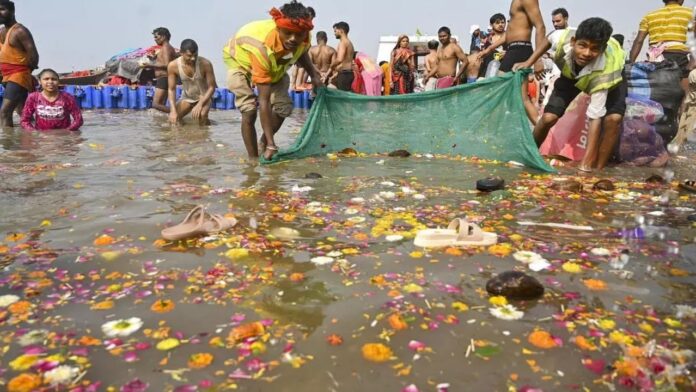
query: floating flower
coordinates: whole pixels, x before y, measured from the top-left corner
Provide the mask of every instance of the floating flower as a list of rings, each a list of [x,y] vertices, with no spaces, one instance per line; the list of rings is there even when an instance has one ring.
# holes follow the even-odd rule
[[[38,355],[31,355],[25,354],[19,356],[9,363],[11,369],[15,371],[24,371],[29,369],[38,361],[39,357]]]
[[[230,344],[235,344],[247,339],[263,335],[265,332],[265,328],[263,324],[259,322],[252,322],[254,323],[249,323],[238,326],[232,329],[229,334],[227,339]]]
[[[503,306],[508,304],[506,297],[502,296],[494,296],[489,298],[489,303],[495,306]]]
[[[45,373],[44,374],[44,381],[54,387],[62,385],[67,385],[71,383],[73,379],[77,377],[79,373],[79,368],[66,365],[62,365],[55,368]]]
[[[249,256],[249,252],[247,249],[241,248],[232,248],[234,249],[229,249],[225,254],[226,257],[234,261],[243,259]]]
[[[101,326],[103,333],[108,337],[126,337],[130,335],[138,330],[142,327],[143,323],[141,319],[136,317],[131,318],[111,321],[106,323]]]
[[[124,385],[120,388],[120,392],[146,392],[149,387],[149,383],[143,381],[137,378],[130,381]]]
[[[388,317],[388,321],[391,328],[397,331],[404,330],[408,328],[408,324],[404,321],[400,314],[396,313],[394,313]]]
[[[19,337],[18,341],[19,345],[24,347],[43,343],[46,338],[48,334],[47,330],[40,329],[38,330],[34,330],[27,333]]]
[[[179,339],[173,338],[167,338],[157,343],[156,348],[157,349],[161,351],[168,351],[180,346],[181,343]]]
[[[95,246],[104,246],[113,244],[116,240],[114,238],[110,236],[105,234],[98,237],[93,242]]]
[[[572,262],[567,262],[562,265],[562,268],[565,272],[577,274],[582,273],[582,268],[579,264]]]
[[[26,301],[18,301],[8,306],[8,311],[13,314],[16,315],[22,315],[26,314],[30,312],[32,306],[30,302]]]
[[[548,261],[544,259],[539,259],[541,260],[536,260],[530,263],[529,266],[530,270],[534,271],[535,272],[539,272],[548,269],[551,265]]]
[[[676,318],[680,319],[691,318],[696,318],[696,308],[691,306],[685,305],[676,305]]]
[[[110,300],[106,300],[106,301],[99,302],[94,304],[90,307],[90,309],[95,310],[108,310],[114,307],[114,302]]]
[[[387,242],[397,242],[402,240],[405,238],[401,235],[394,234],[396,235],[387,235],[385,238]]]
[[[593,255],[598,256],[608,256],[612,253],[607,249],[603,248],[594,248],[590,251]]]
[[[206,353],[196,353],[198,354],[193,354],[189,357],[188,362],[188,367],[195,369],[200,369],[204,368],[208,366],[212,363],[213,359],[213,355]]]
[[[633,342],[633,338],[620,331],[612,331],[609,335],[609,340],[614,343],[624,345],[631,345]]]
[[[496,307],[489,309],[491,314],[496,317],[500,319],[507,320],[519,320],[524,316],[524,312],[519,310],[512,305],[505,305]]]
[[[518,251],[513,254],[513,258],[518,261],[527,264],[537,261],[541,259],[544,259],[541,255],[534,252],[528,251]]]
[[[343,343],[343,339],[340,335],[334,334],[332,334],[328,336],[326,340],[332,346],[338,346],[342,344]]]
[[[604,320],[600,320],[598,324],[601,329],[606,330],[611,330],[615,328],[616,326],[616,322],[612,320],[606,319],[602,319]]]
[[[20,297],[10,294],[6,294],[8,295],[4,295],[0,296],[0,307],[7,307],[19,301]]]
[[[587,280],[583,280],[583,282],[588,289],[595,291],[600,291],[607,290],[607,285],[604,281],[595,279],[585,279]]]
[[[291,274],[290,273],[289,280],[296,283],[299,282],[303,281],[305,279],[305,275],[303,273],[299,272],[296,272]]]
[[[583,336],[579,336],[575,337],[574,342],[581,350],[590,351],[595,351],[597,350],[597,346]]]
[[[558,345],[555,340],[549,332],[541,330],[538,330],[531,333],[528,338],[528,341],[535,346],[539,348],[545,349],[549,349],[554,348]]]
[[[317,256],[319,257],[315,257],[310,260],[313,264],[318,265],[326,265],[331,263],[334,262],[334,258],[326,256]]]
[[[36,390],[41,386],[42,382],[41,377],[37,375],[27,373],[23,373],[10,380],[7,386],[7,392],[32,392]]]
[[[452,308],[460,312],[464,312],[469,310],[469,306],[467,304],[458,301],[451,304]]]
[[[385,345],[380,343],[371,343],[363,345],[362,349],[362,353],[364,358],[370,361],[379,363],[389,361],[393,355],[393,353],[391,349]]]
[[[504,244],[497,244],[489,247],[488,249],[488,253],[495,256],[502,257],[507,257],[512,252],[512,248],[510,244]]]
[[[423,292],[424,288],[414,283],[412,283],[405,285],[403,288],[403,290],[410,294],[419,293]]]
[[[173,301],[166,299],[161,299],[163,300],[158,300],[154,303],[152,305],[150,308],[153,312],[160,313],[167,313],[172,311],[175,307],[175,305]]]

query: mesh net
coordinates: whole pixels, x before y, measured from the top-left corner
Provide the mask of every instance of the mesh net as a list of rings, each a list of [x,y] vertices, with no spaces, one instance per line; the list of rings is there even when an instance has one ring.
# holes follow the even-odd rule
[[[412,153],[474,156],[485,159],[504,161],[516,161],[528,167],[550,172],[554,171],[541,157],[533,139],[521,97],[520,86],[527,73],[517,72],[499,77],[452,88],[416,94],[382,97],[372,97],[353,94],[331,89],[324,89],[319,92],[304,127],[293,145],[277,153],[270,162],[262,159],[262,163],[271,163],[341,151],[346,148],[352,148],[362,153],[385,153],[402,149]]]

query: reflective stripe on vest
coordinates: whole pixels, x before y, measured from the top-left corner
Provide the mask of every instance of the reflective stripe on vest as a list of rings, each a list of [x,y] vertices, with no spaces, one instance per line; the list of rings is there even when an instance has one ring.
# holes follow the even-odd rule
[[[576,30],[572,29],[567,29],[561,36],[559,42],[559,46],[554,59],[556,63],[562,71],[563,76],[570,79],[576,80],[575,86],[583,92],[591,94],[598,91],[611,89],[621,83],[623,79],[622,73],[625,65],[625,53],[618,42],[613,38],[610,39],[604,52],[605,60],[605,66],[603,70],[592,72],[579,78],[573,75],[571,65],[567,63],[565,59],[566,56],[565,47],[571,44],[571,40],[575,35]]]

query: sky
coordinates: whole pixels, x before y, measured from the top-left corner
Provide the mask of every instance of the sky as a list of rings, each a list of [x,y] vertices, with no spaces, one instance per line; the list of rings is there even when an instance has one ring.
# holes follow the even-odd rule
[[[222,48],[230,37],[242,26],[250,21],[267,18],[269,10],[274,6],[281,6],[283,0],[255,0],[251,1],[229,0],[58,0],[15,0],[17,20],[29,28],[35,39],[40,55],[40,68],[50,67],[60,72],[88,69],[101,65],[113,55],[129,48],[147,47],[153,44],[151,31],[160,25],[169,28],[172,33],[172,43],[176,48],[185,37],[198,41],[200,55],[213,61],[219,81],[225,70],[222,60]],[[339,21],[349,22],[351,29],[350,36],[357,50],[376,57],[379,37],[383,35],[414,34],[418,28],[423,34],[435,34],[440,26],[447,26],[462,39],[470,37],[469,29],[472,24],[487,26],[490,16],[499,12],[508,15],[510,0],[427,0],[423,1],[407,0],[305,0],[304,4],[316,8],[315,31],[324,30],[331,33],[333,24]],[[602,16],[613,24],[615,32],[626,35],[627,47],[644,14],[663,5],[662,0],[539,0],[549,32],[552,28],[550,12],[557,7],[568,8],[572,27],[588,17]],[[330,33],[329,44],[337,44]],[[686,0],[685,5],[693,5],[695,0]]]

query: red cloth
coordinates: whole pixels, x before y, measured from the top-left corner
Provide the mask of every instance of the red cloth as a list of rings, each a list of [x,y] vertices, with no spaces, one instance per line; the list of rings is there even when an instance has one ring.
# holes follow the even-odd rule
[[[270,14],[275,22],[277,27],[285,29],[294,32],[308,32],[314,29],[312,20],[309,18],[290,18],[286,16],[279,10],[277,8],[273,8],[270,12]]]
[[[4,76],[9,77],[9,76],[17,73],[26,72],[31,72],[31,71],[28,66],[24,65],[13,64],[5,63],[0,63],[0,73]]]
[[[58,98],[53,102],[46,99],[41,92],[32,92],[27,99],[21,117],[21,125],[24,129],[31,130],[40,130],[67,129],[73,131],[78,130],[83,123],[81,112],[75,99],[72,95],[64,92],[59,92]]]
[[[356,66],[353,68],[354,78],[353,82],[351,86],[351,90],[355,93],[365,95],[366,92],[363,75],[362,77],[363,65],[357,57],[355,61]]]

